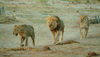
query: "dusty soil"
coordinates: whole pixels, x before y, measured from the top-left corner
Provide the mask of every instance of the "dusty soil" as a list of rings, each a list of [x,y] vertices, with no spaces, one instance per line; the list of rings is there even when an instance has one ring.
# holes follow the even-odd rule
[[[86,39],[80,40],[80,35],[78,23],[79,17],[81,15],[88,15],[90,20],[93,16],[100,15],[100,3],[96,4],[71,4],[63,2],[60,0],[57,2],[51,2],[46,5],[39,4],[33,0],[32,0],[33,2],[30,3],[31,0],[16,0],[10,1],[6,0],[4,1],[2,0],[3,6],[5,7],[5,10],[7,14],[14,15],[18,18],[15,19],[21,22],[17,23],[11,24],[0,24],[0,57],[100,57],[100,24],[91,24],[89,29],[88,36]],[[62,43],[57,43],[59,44],[55,45],[52,43],[52,35],[51,33],[48,29],[46,25],[46,17],[50,15],[56,15],[60,17],[64,22],[65,23],[65,27],[64,38]],[[33,26],[35,31],[35,36],[36,36],[35,40],[36,46],[32,46],[32,42],[30,37],[28,40],[28,44],[29,44],[27,48],[20,48],[19,45],[20,40],[20,36],[17,36],[17,37],[13,35],[13,29],[14,25],[18,25],[19,24],[29,24]],[[59,2],[60,1],[62,2]]]
[[[36,24],[31,24],[35,29],[36,40],[35,38],[36,45],[34,48],[32,45],[31,38],[29,38],[28,44],[29,44],[28,48],[19,48],[20,36],[17,37],[12,34],[14,25],[18,25],[16,24],[0,24],[0,57],[84,57],[89,56],[88,53],[91,52],[95,52],[96,54],[100,54],[100,24],[98,24],[90,25],[88,36],[88,38],[81,40],[80,41],[80,36],[79,29],[78,25],[73,25],[75,26],[71,25],[69,27],[66,23],[65,26],[64,39],[62,43],[61,44],[53,45],[52,42],[52,38],[51,33],[48,29],[46,25],[47,24],[42,24],[34,23]],[[100,55],[95,56],[98,57],[100,57]],[[20,22],[19,24],[21,24]],[[41,29],[42,28],[44,29]]]

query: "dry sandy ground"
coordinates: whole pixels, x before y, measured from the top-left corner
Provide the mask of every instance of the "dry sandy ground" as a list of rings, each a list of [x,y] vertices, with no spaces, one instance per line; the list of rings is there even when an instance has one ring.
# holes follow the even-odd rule
[[[17,25],[15,24],[0,24],[0,57],[87,57],[85,56],[89,57],[93,56],[93,57],[100,57],[100,55],[97,54],[100,54],[100,24],[90,25],[88,36],[88,38],[81,40],[80,39],[80,34],[79,30],[78,25],[70,25],[70,26],[66,24],[65,25],[64,39],[63,42],[64,42],[72,40],[77,42],[79,43],[72,43],[68,44],[70,43],[68,42],[62,45],[53,45],[52,42],[52,38],[51,34],[46,25],[47,24],[43,24],[35,23],[36,24],[32,24],[35,30],[36,40],[35,38],[36,45],[34,48],[32,45],[31,38],[29,38],[28,42],[29,44],[28,48],[24,49],[23,48],[19,48],[20,36],[17,37],[12,34],[14,25]],[[95,52],[97,55],[94,56],[94,55],[88,56],[89,51],[90,52]]]
[[[80,41],[80,37],[79,26],[75,24],[67,24],[67,22],[72,21],[70,22],[74,22],[74,23],[78,21],[78,18],[81,14],[86,15],[84,14],[91,16],[100,15],[99,11],[100,9],[99,4],[95,5],[81,4],[82,5],[78,4],[77,5],[73,4],[71,5],[67,4],[65,5],[64,3],[60,4],[55,4],[50,6],[48,5],[47,7],[43,5],[33,4],[16,3],[12,3],[10,4],[4,1],[6,9],[9,13],[12,13],[13,10],[15,10],[14,14],[15,14],[22,17],[27,18],[25,19],[24,19],[16,18],[23,23],[23,22],[31,24],[34,27],[35,31],[36,38],[35,39],[36,46],[34,47],[33,48],[31,38],[29,38],[28,43],[29,44],[28,48],[24,49],[23,48],[19,48],[20,36],[17,37],[12,34],[13,32],[13,28],[15,24],[0,24],[0,57],[100,57],[100,24],[90,25],[88,36],[88,38],[81,40]],[[64,44],[57,45],[53,45],[52,42],[52,37],[51,33],[48,29],[46,25],[47,24],[41,23],[30,23],[30,21],[26,20],[27,19],[34,21],[34,19],[42,19],[49,15],[56,15],[61,17],[61,19],[66,20],[68,19],[70,21],[65,21],[66,22],[65,27],[64,38],[63,40]],[[72,41],[72,40],[77,42],[79,43],[73,43],[67,42],[65,41],[70,41],[68,40]],[[25,1],[23,0],[22,0],[23,2]],[[76,12],[79,11],[79,13]],[[30,1],[32,0],[28,0]],[[17,8],[16,6],[17,4]],[[34,14],[33,12],[34,10]],[[21,24],[20,22],[19,24]],[[90,55],[91,53],[92,55]],[[92,53],[93,51],[93,54]]]

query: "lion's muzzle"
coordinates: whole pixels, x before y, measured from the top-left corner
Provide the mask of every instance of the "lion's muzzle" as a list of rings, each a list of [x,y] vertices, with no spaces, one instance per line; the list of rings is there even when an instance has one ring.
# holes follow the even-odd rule
[[[18,33],[14,33],[13,31],[13,35],[18,36]]]
[[[15,35],[18,36],[18,34]]]

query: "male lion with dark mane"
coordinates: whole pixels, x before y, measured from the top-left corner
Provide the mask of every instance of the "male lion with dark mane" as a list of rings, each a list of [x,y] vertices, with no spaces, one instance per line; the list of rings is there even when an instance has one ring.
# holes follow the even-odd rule
[[[21,39],[20,46],[23,47],[24,46],[25,48],[28,44],[28,37],[31,37],[34,47],[35,45],[35,37],[34,28],[30,25],[22,24],[24,25],[16,25],[14,26],[13,35],[16,35],[17,37],[18,33],[21,37]],[[24,41],[24,45],[23,43]]]
[[[51,16],[47,17],[47,25],[51,32],[53,36],[53,42],[55,45],[57,38],[58,40],[59,32],[61,32],[61,37],[59,41],[60,43],[63,39],[64,28],[64,24],[62,20],[57,16]],[[55,35],[56,33],[56,37]]]
[[[89,27],[89,23],[88,16],[80,16],[80,21],[79,22],[80,26],[80,30],[81,38],[79,39],[83,39],[84,36],[86,39]],[[86,31],[83,31],[84,30]],[[83,34],[84,33],[86,34]]]

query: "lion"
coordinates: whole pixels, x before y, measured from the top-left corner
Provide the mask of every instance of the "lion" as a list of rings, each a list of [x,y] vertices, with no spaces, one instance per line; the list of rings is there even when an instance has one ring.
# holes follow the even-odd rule
[[[20,47],[24,47],[22,46],[27,47],[28,43],[28,37],[31,37],[34,47],[35,45],[35,37],[34,28],[30,25],[23,24],[21,25],[16,25],[14,26],[13,35],[17,35],[16,36],[19,34],[21,38],[20,45]],[[24,41],[24,45],[23,43]]]
[[[80,16],[79,25],[80,23],[80,32],[81,38],[79,39],[83,39],[84,37],[87,38],[87,34],[89,29],[89,23],[88,16]],[[84,30],[84,31],[83,32],[83,30]],[[84,35],[84,33],[85,33],[85,34]]]
[[[58,38],[60,32],[61,33],[61,37],[59,41],[60,43],[63,39],[64,27],[64,22],[57,16],[51,16],[47,17],[47,25],[51,32],[53,37],[53,42],[55,45]],[[56,33],[56,37],[55,35]]]

